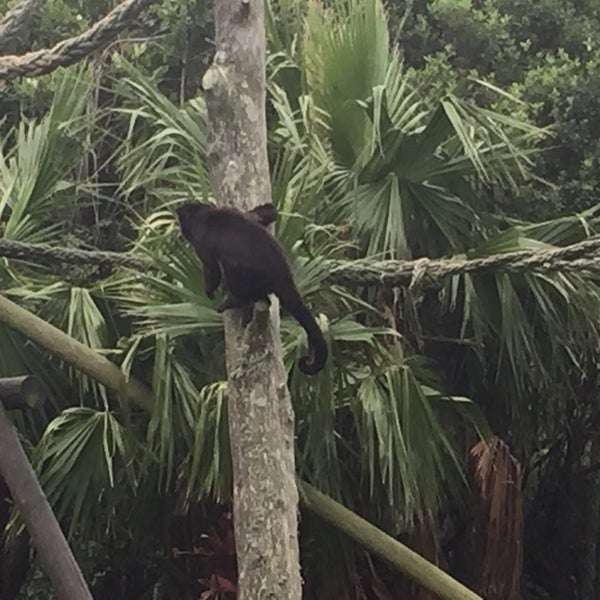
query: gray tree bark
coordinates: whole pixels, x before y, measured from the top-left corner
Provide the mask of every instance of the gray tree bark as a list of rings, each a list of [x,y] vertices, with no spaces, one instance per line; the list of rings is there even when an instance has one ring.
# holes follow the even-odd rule
[[[233,463],[235,536],[239,571],[238,592],[240,600],[256,600],[273,599],[300,600],[301,594],[297,532],[297,512],[298,494],[295,481],[294,452],[294,418],[283,365],[279,328],[279,303],[274,297],[269,310],[262,302],[255,307],[253,320],[244,330],[238,311],[229,311],[225,318],[226,354],[229,387],[228,400],[230,443]],[[215,0],[216,55],[203,80],[209,117],[209,138],[208,161],[213,192],[218,204],[247,209],[271,200],[270,178],[267,158],[265,104],[265,44],[263,0]]]

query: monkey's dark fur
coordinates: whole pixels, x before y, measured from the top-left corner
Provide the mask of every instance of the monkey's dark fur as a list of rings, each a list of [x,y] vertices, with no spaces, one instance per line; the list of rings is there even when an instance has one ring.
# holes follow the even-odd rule
[[[191,244],[203,264],[206,295],[212,298],[222,279],[227,295],[219,307],[219,313],[231,308],[241,308],[258,301],[268,301],[268,294],[276,294],[282,305],[305,329],[314,357],[311,361],[309,356],[300,357],[299,368],[304,374],[315,374],[323,368],[327,359],[327,346],[321,331],[314,318],[304,304],[295,284],[289,263],[281,246],[265,227],[277,219],[277,209],[271,204],[265,204],[245,213],[235,209],[192,202],[186,202],[177,209],[182,234]]]

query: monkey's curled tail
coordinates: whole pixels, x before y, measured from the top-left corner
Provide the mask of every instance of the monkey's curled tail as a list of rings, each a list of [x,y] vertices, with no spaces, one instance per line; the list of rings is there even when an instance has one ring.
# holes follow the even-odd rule
[[[284,309],[290,313],[306,331],[309,343],[313,356],[312,361],[310,356],[305,356],[301,357],[298,364],[301,371],[305,374],[310,375],[315,374],[324,368],[328,354],[327,345],[321,330],[313,316],[303,303],[302,299],[293,282],[289,285],[281,286],[285,289],[276,292]]]

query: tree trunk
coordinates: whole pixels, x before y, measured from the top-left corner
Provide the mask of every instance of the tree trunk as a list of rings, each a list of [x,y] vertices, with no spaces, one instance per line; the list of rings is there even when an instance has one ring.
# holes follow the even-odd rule
[[[244,329],[237,311],[229,311],[225,318],[225,331],[227,351],[229,429],[233,468],[235,535],[239,574],[239,600],[283,599],[300,600],[301,594],[297,532],[297,493],[294,462],[294,418],[283,365],[279,330],[278,303],[274,298],[269,311],[263,302],[255,307],[253,321]],[[208,161],[213,192],[218,204],[247,209],[272,200],[266,147],[265,90],[265,44],[263,0],[215,0],[216,55],[203,80],[209,117],[209,138]]]

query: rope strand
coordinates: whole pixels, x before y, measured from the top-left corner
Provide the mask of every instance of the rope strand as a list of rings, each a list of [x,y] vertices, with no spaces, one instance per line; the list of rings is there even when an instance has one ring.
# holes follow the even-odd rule
[[[390,287],[439,285],[446,278],[466,273],[499,272],[521,273],[529,271],[544,272],[585,272],[600,276],[600,239],[589,239],[566,247],[543,250],[512,252],[471,259],[430,259],[422,258],[412,261],[374,261],[367,259],[352,261],[328,261],[329,273],[327,282],[349,286],[375,286]],[[90,251],[70,248],[60,248],[45,244],[28,244],[0,238],[0,257],[53,267],[59,264],[92,264],[110,271],[120,267],[141,271],[146,271],[153,268],[152,262],[131,252]]]

